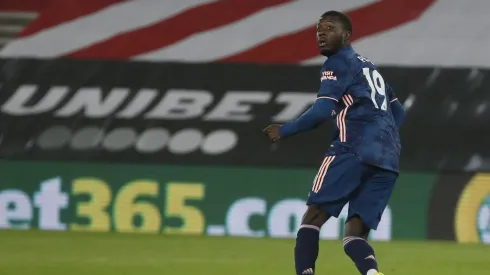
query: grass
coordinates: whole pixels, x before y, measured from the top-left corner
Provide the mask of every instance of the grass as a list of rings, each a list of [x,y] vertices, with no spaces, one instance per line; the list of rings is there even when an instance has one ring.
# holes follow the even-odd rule
[[[0,231],[0,275],[7,275],[49,275],[102,275],[111,274],[124,275],[128,274],[157,275],[175,274],[196,275],[225,275],[294,274],[293,249],[295,240],[212,237],[205,237],[103,233],[16,231]],[[382,272],[388,275],[412,275],[416,274],[445,275],[468,274],[477,275],[490,274],[490,246],[435,242],[379,242],[373,243]],[[317,274],[359,274],[350,260],[344,253],[340,241],[322,241],[320,254],[317,264]]]

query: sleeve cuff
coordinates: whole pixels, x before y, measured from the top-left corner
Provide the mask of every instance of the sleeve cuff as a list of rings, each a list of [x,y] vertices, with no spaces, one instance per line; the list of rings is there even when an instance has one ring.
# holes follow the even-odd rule
[[[324,96],[320,96],[316,98],[319,99],[328,99],[332,100],[336,102],[339,102],[339,100],[332,97]]]

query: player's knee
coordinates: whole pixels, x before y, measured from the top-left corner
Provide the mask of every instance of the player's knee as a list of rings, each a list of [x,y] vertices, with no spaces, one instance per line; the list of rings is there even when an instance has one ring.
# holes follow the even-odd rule
[[[302,224],[303,225],[309,225],[314,226],[318,228],[321,228],[326,221],[328,220],[329,216],[326,212],[319,207],[315,205],[309,205],[307,210],[303,217]]]
[[[360,238],[367,239],[368,236],[370,231],[369,227],[366,225],[358,215],[353,216],[349,218],[349,219],[346,223],[344,233],[344,238]]]
[[[346,223],[344,233],[343,244],[343,248],[345,253],[350,256],[354,248],[359,246],[354,243],[360,244],[358,243],[367,241],[369,230],[366,231],[366,227],[360,216],[357,215],[350,217]]]

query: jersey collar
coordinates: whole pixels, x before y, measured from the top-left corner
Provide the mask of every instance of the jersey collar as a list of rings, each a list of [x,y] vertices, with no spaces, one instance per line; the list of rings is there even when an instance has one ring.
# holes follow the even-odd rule
[[[353,49],[351,45],[344,47],[338,52],[341,53],[346,52],[353,51]]]

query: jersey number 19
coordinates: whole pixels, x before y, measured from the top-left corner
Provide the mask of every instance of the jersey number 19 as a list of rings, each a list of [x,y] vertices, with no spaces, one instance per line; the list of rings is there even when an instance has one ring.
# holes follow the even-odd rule
[[[376,109],[380,109],[386,111],[387,109],[387,104],[385,84],[384,80],[380,73],[376,70],[372,70],[369,68],[363,68],[363,73],[366,79],[367,80],[371,90],[371,98]],[[377,101],[376,100],[376,93],[377,93],[382,96],[383,100],[383,101],[380,108]]]

